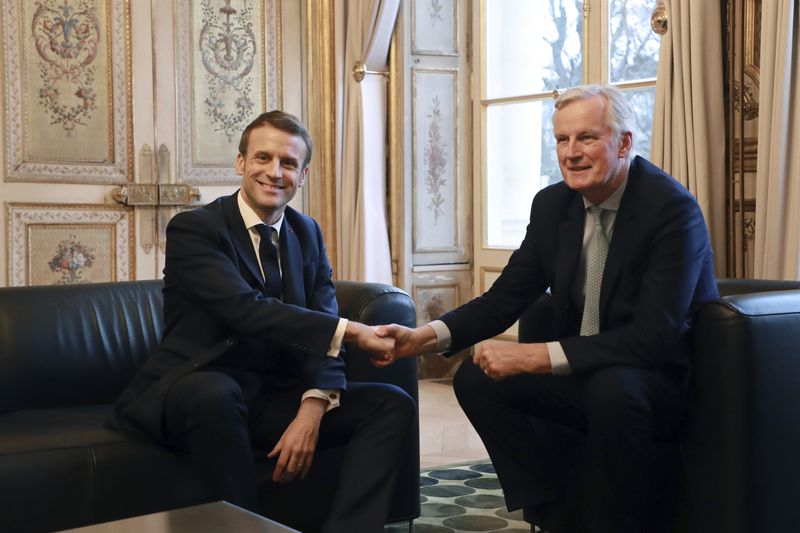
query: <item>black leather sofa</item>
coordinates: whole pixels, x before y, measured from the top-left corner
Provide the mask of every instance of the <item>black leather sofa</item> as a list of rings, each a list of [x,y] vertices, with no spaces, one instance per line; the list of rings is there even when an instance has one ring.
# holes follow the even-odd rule
[[[60,530],[206,502],[206,498],[186,456],[169,452],[139,433],[107,429],[102,425],[110,407],[149,352],[155,348],[162,332],[162,283],[158,281],[135,281],[92,285],[0,288],[0,531],[32,532]],[[278,488],[269,480],[272,464],[265,459],[259,466],[264,514],[305,531],[325,511],[342,450],[320,452],[308,479]],[[416,322],[414,305],[408,294],[388,285],[341,281],[336,283],[341,316],[369,324],[394,322],[411,326]],[[407,455],[403,458],[388,522],[408,522],[419,516],[419,439],[416,427]],[[350,380],[390,382],[403,388],[417,400],[418,396],[416,361],[408,358],[384,369],[375,369],[358,349],[351,347],[346,355]],[[313,494],[300,499],[299,492],[310,490]]]
[[[679,504],[671,510],[678,515],[675,526],[676,531],[696,533],[744,533],[755,532],[786,533],[800,530],[800,352],[800,281],[789,281],[720,279],[718,283],[721,298],[702,307],[697,314],[692,335],[694,369],[687,423],[678,443],[686,482],[686,494],[667,494]],[[530,307],[519,321],[520,342],[547,341],[552,322],[549,298],[545,296]]]

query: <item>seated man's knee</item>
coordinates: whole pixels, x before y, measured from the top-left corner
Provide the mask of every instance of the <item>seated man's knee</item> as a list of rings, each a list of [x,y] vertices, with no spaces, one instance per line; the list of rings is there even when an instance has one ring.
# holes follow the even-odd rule
[[[239,412],[246,408],[240,385],[232,378],[226,374],[218,372],[208,372],[202,371],[189,374],[180,379],[175,385],[180,390],[176,391],[184,396],[188,408],[195,412],[206,414],[214,414],[221,415],[227,412]]]
[[[417,405],[414,399],[403,389],[397,386],[386,384],[387,396],[387,400],[391,410],[397,413],[398,418],[402,419],[404,425],[410,424],[417,412]]]
[[[417,405],[415,401],[405,390],[398,386],[392,384],[382,383],[372,383],[364,391],[369,398],[369,402],[372,406],[370,416],[378,416],[383,419],[391,419],[396,427],[401,431],[406,431],[416,416],[417,410]]]
[[[649,398],[639,372],[635,369],[624,367],[610,367],[597,371],[587,379],[584,398],[589,425],[615,426],[628,424],[637,421],[647,421],[651,414],[651,407]]]

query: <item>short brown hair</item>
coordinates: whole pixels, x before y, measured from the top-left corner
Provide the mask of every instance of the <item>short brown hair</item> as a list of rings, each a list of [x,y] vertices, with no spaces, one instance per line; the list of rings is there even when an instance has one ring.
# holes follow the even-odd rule
[[[305,143],[307,148],[306,158],[303,162],[302,168],[307,167],[310,162],[312,153],[312,144],[311,137],[305,125],[295,115],[278,110],[275,110],[263,113],[254,119],[243,131],[240,139],[239,148],[239,153],[246,158],[250,132],[254,129],[261,126],[268,125],[284,132],[301,137]]]

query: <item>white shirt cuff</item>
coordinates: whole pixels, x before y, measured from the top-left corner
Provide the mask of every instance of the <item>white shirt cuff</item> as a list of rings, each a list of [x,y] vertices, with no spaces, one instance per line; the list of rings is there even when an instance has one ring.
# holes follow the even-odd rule
[[[437,341],[437,351],[441,353],[449,350],[452,343],[451,332],[445,323],[440,320],[433,320],[427,324],[432,327],[436,335]]]
[[[327,412],[339,406],[340,394],[340,389],[310,389],[302,395],[301,402],[307,398],[316,398],[328,401],[326,412]]]
[[[339,322],[335,331],[330,345],[329,350],[326,355],[330,357],[339,357],[339,355],[343,341],[345,332],[348,323],[348,319],[340,318]]]
[[[549,354],[551,363],[552,373],[554,375],[569,375],[571,371],[569,364],[562,346],[561,346],[560,342],[547,342],[546,344]]]

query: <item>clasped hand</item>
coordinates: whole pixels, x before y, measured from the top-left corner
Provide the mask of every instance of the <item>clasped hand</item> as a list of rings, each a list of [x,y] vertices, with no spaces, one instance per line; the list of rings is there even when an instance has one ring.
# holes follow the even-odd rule
[[[473,361],[484,373],[488,377],[495,380],[499,380],[516,375],[526,373],[536,374],[551,372],[550,358],[545,345],[540,343],[525,344],[502,342],[493,342],[489,341],[478,345],[473,356]]]
[[[497,380],[524,373],[547,373],[551,371],[550,357],[546,345],[542,343],[522,344],[490,341],[477,346],[473,358],[474,363],[490,378]],[[410,328],[395,324],[372,327],[376,334],[382,338],[392,338],[394,342],[393,350],[380,357],[372,356],[372,363],[378,367],[388,366],[398,359],[436,352],[438,342],[435,331],[431,326],[425,325],[415,328]]]
[[[350,321],[345,332],[345,341],[353,343],[363,350],[371,354],[371,361],[378,366],[386,366],[377,364],[385,361],[387,365],[394,361],[395,357],[395,340],[392,336],[380,335],[376,331],[382,326],[369,326],[354,321]]]
[[[426,325],[415,328],[411,328],[396,324],[389,324],[373,327],[376,335],[382,338],[394,340],[393,350],[388,357],[372,358],[373,365],[380,367],[388,366],[398,359],[416,356],[426,353],[433,353],[436,349],[436,336],[432,327]]]

